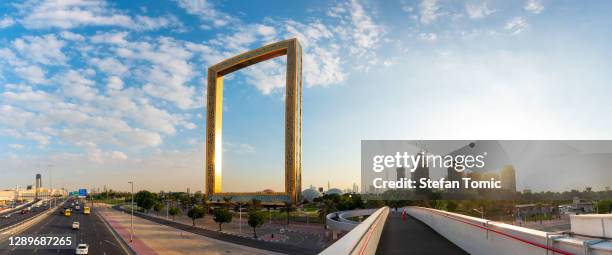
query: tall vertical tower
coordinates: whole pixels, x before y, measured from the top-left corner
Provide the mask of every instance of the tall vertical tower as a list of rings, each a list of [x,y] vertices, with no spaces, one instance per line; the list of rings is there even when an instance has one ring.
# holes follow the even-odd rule
[[[502,189],[511,191],[515,192],[516,190],[516,175],[514,167],[511,165],[507,165],[502,168],[500,176]]]
[[[36,174],[35,185],[35,199],[38,199],[39,193],[42,186],[42,181],[41,174]]]

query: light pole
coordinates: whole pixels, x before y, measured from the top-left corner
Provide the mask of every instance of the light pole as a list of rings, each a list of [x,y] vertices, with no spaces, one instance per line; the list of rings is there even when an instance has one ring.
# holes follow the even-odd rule
[[[242,215],[241,204],[239,201],[238,205],[239,203],[239,231],[241,235],[242,233]]]
[[[131,215],[130,219],[131,223],[130,226],[131,224],[130,238],[130,242],[133,242],[133,224],[134,204],[133,184],[133,183],[134,182],[130,181],[129,184],[131,184]]]

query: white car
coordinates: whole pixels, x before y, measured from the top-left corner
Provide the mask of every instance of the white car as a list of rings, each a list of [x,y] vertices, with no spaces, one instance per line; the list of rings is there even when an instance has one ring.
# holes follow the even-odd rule
[[[78,245],[75,251],[75,254],[81,255],[82,254],[86,254],[84,255],[88,254],[88,247],[90,247],[86,244],[78,244]]]
[[[11,216],[11,214],[5,214],[7,215],[3,215],[2,218],[10,218]]]
[[[75,221],[75,222],[72,223],[72,229],[75,230],[79,230],[80,228],[80,223]]]

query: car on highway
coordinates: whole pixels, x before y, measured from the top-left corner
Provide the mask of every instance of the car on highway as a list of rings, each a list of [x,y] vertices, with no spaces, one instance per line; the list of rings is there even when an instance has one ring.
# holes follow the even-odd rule
[[[20,211],[20,214],[26,214],[30,211],[28,209],[24,209]]]
[[[75,251],[75,254],[79,255],[88,254],[88,250],[89,246],[86,244],[78,244],[78,245]]]
[[[11,216],[13,215],[11,214],[6,214],[1,217],[5,219],[12,217]]]
[[[80,205],[76,205],[75,208],[76,211],[79,211],[80,209]]]
[[[71,216],[71,210],[70,209],[66,209],[64,213],[65,216]]]
[[[75,230],[79,230],[80,228],[80,223],[76,221],[72,223],[72,229]]]

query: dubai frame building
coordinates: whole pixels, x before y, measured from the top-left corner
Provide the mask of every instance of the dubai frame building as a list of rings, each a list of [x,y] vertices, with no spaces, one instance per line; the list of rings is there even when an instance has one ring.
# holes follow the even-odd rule
[[[289,202],[296,204],[300,202],[301,191],[302,147],[302,50],[299,41],[295,38],[266,45],[260,48],[243,53],[216,64],[208,68],[207,108],[206,127],[206,160],[205,164],[206,192],[210,200],[219,200],[225,197],[231,197],[235,201],[247,201],[254,198],[267,202]],[[285,100],[285,160],[284,164],[285,172],[285,192],[273,192],[269,193],[257,192],[222,192],[222,134],[223,76],[246,67],[283,55],[287,56]]]

